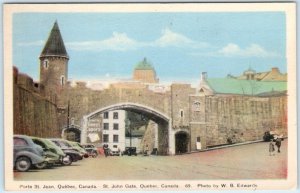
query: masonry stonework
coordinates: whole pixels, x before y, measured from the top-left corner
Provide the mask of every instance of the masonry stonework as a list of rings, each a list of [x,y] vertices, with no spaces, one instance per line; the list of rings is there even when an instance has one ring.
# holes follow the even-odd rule
[[[41,89],[38,84],[34,83],[32,79],[26,75],[22,74],[19,74],[18,70],[14,67],[13,96],[13,103],[14,111],[13,109],[14,125],[14,134],[23,134],[32,136],[45,137],[61,137],[61,128],[58,122],[58,117],[57,108],[55,102],[48,99],[43,96]]]

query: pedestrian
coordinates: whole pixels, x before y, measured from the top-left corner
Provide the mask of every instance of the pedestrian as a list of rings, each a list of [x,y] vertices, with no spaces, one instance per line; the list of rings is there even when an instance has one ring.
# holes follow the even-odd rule
[[[272,139],[269,144],[269,155],[271,156],[276,154],[274,153],[275,149],[274,144]]]
[[[147,144],[144,150],[144,156],[147,156],[148,154],[149,148]]]
[[[105,157],[109,156],[108,155],[108,144],[104,144],[103,146]]]
[[[280,151],[281,143],[282,139],[278,137],[275,139],[275,144],[277,147],[277,152],[280,153]]]

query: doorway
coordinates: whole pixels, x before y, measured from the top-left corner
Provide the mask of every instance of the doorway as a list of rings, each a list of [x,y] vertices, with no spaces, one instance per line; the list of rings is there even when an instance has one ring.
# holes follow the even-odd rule
[[[189,138],[187,133],[185,132],[179,132],[175,134],[175,153],[178,154],[187,153],[188,151],[188,146]]]

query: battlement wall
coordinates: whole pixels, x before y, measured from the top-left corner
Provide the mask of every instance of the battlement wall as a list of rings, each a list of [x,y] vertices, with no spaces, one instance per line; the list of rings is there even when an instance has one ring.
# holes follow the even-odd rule
[[[35,136],[42,137],[59,137],[61,134],[60,128],[57,119],[58,116],[55,101],[51,101],[43,95],[43,88],[38,85],[35,85],[32,78],[25,74],[19,73],[17,68],[13,68],[13,112],[14,124],[13,126],[14,134],[22,134]]]

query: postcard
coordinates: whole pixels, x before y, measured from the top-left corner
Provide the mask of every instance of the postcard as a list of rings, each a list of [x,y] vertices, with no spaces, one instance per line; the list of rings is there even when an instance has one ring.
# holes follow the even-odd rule
[[[296,47],[296,7],[294,2],[282,3],[142,3],[38,4],[4,4],[4,97],[5,189],[11,191],[144,191],[265,190],[291,190],[297,187]]]

